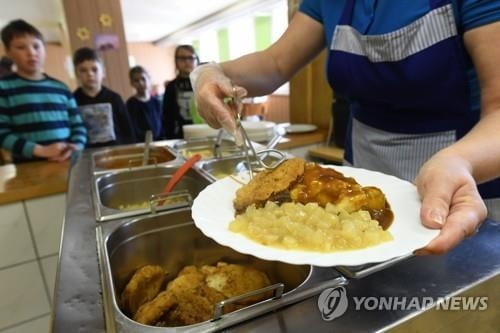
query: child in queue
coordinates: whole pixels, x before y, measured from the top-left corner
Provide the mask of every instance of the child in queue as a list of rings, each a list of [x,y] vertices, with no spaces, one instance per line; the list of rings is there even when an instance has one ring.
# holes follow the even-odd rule
[[[120,95],[103,85],[103,80],[105,76],[104,66],[96,51],[90,48],[85,47],[77,50],[74,54],[73,60],[76,76],[79,82],[80,86],[74,93],[75,98],[79,107],[84,122],[88,132],[88,142],[87,147],[92,148],[120,144],[125,144],[134,142],[135,140],[129,117],[124,102]]]
[[[12,153],[12,158],[15,163],[43,159],[54,161],[66,161],[74,150],[82,150],[86,142],[86,131],[81,118],[74,98],[66,85],[44,73],[45,49],[43,36],[36,28],[23,20],[15,20],[6,25],[2,30],[1,36],[7,55],[16,65],[16,72],[0,79],[0,146]]]
[[[145,139],[145,135],[146,131],[151,130],[153,135],[153,140],[159,140],[163,138],[162,117],[162,112],[161,103],[159,99],[151,96],[151,80],[148,72],[141,66],[135,66],[129,70],[130,83],[137,93],[127,100],[127,107],[131,120],[132,125],[135,135],[137,141],[142,143]]]
[[[165,92],[163,100],[163,123],[165,134],[167,139],[183,138],[183,125],[193,124],[193,113],[192,109],[194,108],[193,91],[189,77],[189,75],[198,64],[199,60],[194,48],[190,45],[178,45],[175,50],[175,64],[177,75],[175,79],[167,83],[165,88]]]

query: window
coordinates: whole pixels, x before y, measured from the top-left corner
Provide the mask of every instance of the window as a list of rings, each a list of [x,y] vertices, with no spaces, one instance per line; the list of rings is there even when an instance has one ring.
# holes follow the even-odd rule
[[[287,0],[278,0],[265,7],[246,11],[238,15],[230,15],[230,17],[210,24],[205,26],[201,29],[187,33],[181,41],[182,44],[192,44],[198,52],[202,62],[207,62],[211,61],[220,62],[234,59],[249,53],[265,49],[278,39],[285,30],[288,24]],[[288,84],[286,84],[278,89],[280,94],[288,94]]]
[[[238,15],[231,15],[231,17],[211,24],[206,26],[202,29],[188,33],[181,39],[181,43],[186,44],[192,44],[199,52],[201,61],[223,61],[233,59],[248,53],[263,49],[269,46],[272,42],[276,41],[285,30],[288,24],[287,11],[287,2],[284,0],[279,0],[264,8],[259,8],[257,11],[245,12]]]

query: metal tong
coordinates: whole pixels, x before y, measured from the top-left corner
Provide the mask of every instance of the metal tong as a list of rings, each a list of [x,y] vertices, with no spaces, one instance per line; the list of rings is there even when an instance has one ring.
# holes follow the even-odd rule
[[[279,165],[286,160],[286,154],[278,150],[274,149],[266,149],[256,152],[242,124],[242,111],[243,107],[242,100],[237,94],[237,87],[233,85],[232,92],[232,102],[234,106],[236,126],[239,131],[241,135],[241,146],[244,152],[248,167],[251,180],[254,172],[250,158],[250,153],[255,161],[258,163],[259,167],[266,169],[274,169]],[[264,158],[270,154],[274,154],[278,156],[278,160],[274,161],[270,163],[265,162]]]

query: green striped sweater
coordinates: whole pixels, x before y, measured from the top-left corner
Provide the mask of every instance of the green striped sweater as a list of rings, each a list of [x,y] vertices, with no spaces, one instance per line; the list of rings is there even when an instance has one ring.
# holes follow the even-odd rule
[[[33,149],[37,143],[45,145],[62,141],[77,144],[81,150],[86,142],[86,132],[75,101],[71,93],[65,84],[57,80],[47,76],[43,79],[37,81],[25,79],[14,74],[0,79],[0,143],[1,147],[12,152],[14,160],[24,160],[33,158]]]

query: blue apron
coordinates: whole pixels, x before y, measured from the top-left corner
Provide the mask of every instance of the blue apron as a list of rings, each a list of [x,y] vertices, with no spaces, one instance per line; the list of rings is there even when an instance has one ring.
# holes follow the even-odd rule
[[[327,68],[329,82],[335,92],[351,98],[351,117],[348,127],[345,149],[345,161],[352,165],[391,174],[410,181],[415,178],[421,165],[434,154],[464,136],[479,120],[480,110],[471,110],[467,73],[466,54],[458,32],[451,0],[429,0],[429,12],[417,20],[395,31],[379,35],[363,35],[351,26],[355,0],[346,0],[346,4],[333,36]],[[477,186],[488,207],[491,218],[500,220],[500,179]]]

